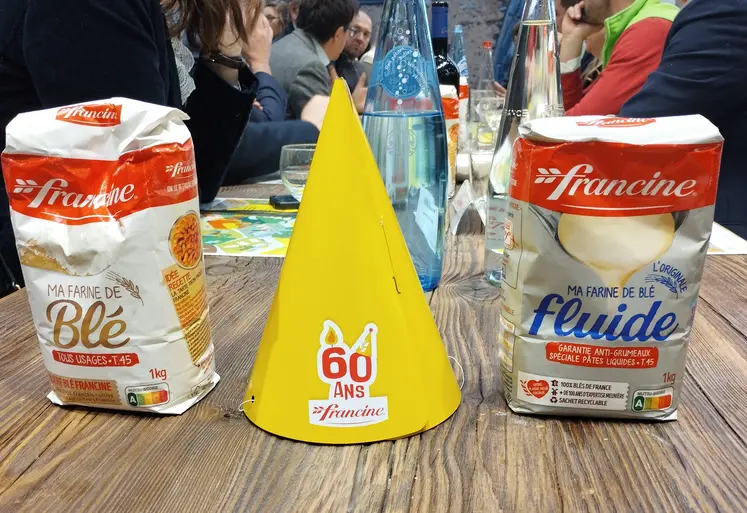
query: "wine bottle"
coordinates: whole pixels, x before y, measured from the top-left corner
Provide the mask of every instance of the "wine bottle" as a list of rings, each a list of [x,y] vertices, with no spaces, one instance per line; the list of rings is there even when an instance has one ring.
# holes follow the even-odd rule
[[[447,138],[448,162],[449,160],[448,175],[447,198],[454,197],[456,184],[456,158],[458,150],[459,128],[459,92],[460,76],[457,66],[448,55],[448,1],[437,1],[432,4],[431,38],[443,107]]]
[[[448,16],[449,6],[447,1],[435,1],[432,5],[431,10],[432,14],[431,33],[432,43],[439,85],[453,86],[458,92],[460,75],[457,66],[448,55]]]

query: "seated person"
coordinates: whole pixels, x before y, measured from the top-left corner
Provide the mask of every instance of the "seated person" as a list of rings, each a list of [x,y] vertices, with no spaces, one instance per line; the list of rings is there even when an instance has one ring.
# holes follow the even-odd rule
[[[233,185],[278,171],[281,148],[289,144],[316,143],[324,111],[318,116],[319,103],[303,111],[300,120],[285,120],[285,112],[287,105],[287,94],[272,76],[270,64],[273,31],[270,21],[263,14],[258,20],[242,49],[242,55],[257,79],[256,100],[247,125],[229,166],[223,185]],[[200,49],[193,48],[193,52],[200,54]]]
[[[357,10],[353,0],[305,0],[300,4],[296,30],[273,45],[270,63],[275,77],[288,95],[288,105],[286,116],[291,119],[299,119],[302,112],[308,101],[315,95],[329,96],[331,91],[330,63],[338,58],[343,50],[347,41],[348,30]]]
[[[0,15],[0,149],[5,148],[5,127],[18,113],[120,96],[182,109],[191,117],[186,123],[193,137],[199,189],[202,201],[211,201],[223,183],[229,163],[245,128],[255,99],[257,80],[249,69],[240,62],[242,43],[253,29],[261,10],[261,2],[254,0],[166,0],[135,0],[108,2],[85,0],[62,2],[55,0],[4,0]],[[7,197],[0,179],[0,253],[19,284],[23,282],[9,216]],[[180,58],[193,57],[177,37],[185,30],[193,40],[202,40],[204,50],[201,57],[188,65]]]
[[[323,118],[325,107],[318,102],[309,102],[302,112],[299,120],[286,120],[287,94],[273,77],[269,62],[272,44],[272,31],[269,21],[262,16],[249,37],[242,53],[258,80],[257,99],[245,131],[229,165],[224,185],[235,185],[260,176],[272,174],[279,169],[280,154],[283,146],[293,144],[316,143]]]
[[[247,41],[242,47],[242,56],[257,79],[257,91],[256,98],[249,122],[280,121],[284,119],[287,97],[282,88],[273,77],[269,61],[271,51],[273,32],[272,26],[266,15],[261,15],[258,20],[253,31],[249,33]]]
[[[747,177],[743,165],[747,158],[747,96],[744,92],[747,72],[747,0],[690,0],[675,20],[669,33],[659,67],[651,74],[640,92],[624,104],[619,115],[629,117],[653,117],[701,114],[718,127],[725,140],[722,158],[715,211],[716,221],[747,240],[747,203],[744,197],[747,190]]]
[[[288,16],[288,4],[282,0],[266,0],[263,12],[267,19],[272,29],[273,39],[278,37],[284,31],[286,26],[289,22],[287,18]]]
[[[300,0],[290,0],[287,5],[287,18],[285,21],[285,25],[282,31],[278,34],[274,36],[273,42],[276,42],[293,32],[295,29],[298,15],[298,11]]]
[[[352,94],[354,103],[359,114],[363,113],[367,91],[367,85],[371,70],[371,66],[360,62],[360,58],[368,49],[370,45],[372,26],[371,18],[364,11],[359,11],[355,17],[348,33],[348,39],[345,48],[340,56],[335,62],[335,72],[331,78],[342,77],[346,82]]]
[[[562,22],[562,41],[560,45],[561,79],[566,116],[617,114],[624,103],[640,89],[648,76],[658,66],[667,34],[678,11],[678,7],[656,0],[586,0],[568,8]],[[590,87],[584,89],[580,66],[584,41],[600,29],[604,25],[605,36],[601,54],[602,71]]]
[[[367,50],[370,44],[372,29],[372,19],[363,11],[359,11],[353,21],[348,34],[348,40],[342,53],[335,62],[335,67],[338,76],[344,79],[347,83],[350,91],[354,91],[358,85],[359,80],[365,75],[363,85],[367,85],[370,74],[370,68],[359,60]]]

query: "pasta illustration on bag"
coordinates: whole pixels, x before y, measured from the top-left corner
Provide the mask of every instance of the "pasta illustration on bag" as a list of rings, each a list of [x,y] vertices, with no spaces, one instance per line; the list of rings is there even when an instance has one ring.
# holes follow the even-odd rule
[[[52,390],[48,397],[53,403],[180,414],[206,395],[220,379],[214,369],[214,351],[209,328],[205,272],[202,258],[197,181],[191,136],[183,122],[186,115],[177,110],[126,99],[115,99],[23,114],[15,118],[7,127],[7,146],[1,161],[11,207],[11,217],[38,338]]]

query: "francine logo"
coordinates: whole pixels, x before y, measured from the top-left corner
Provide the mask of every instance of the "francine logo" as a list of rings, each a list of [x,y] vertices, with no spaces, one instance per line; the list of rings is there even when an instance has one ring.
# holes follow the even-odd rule
[[[178,162],[172,165],[167,165],[165,171],[170,174],[172,178],[183,175],[192,175],[195,171],[195,163],[193,162],[186,163],[182,162]]]
[[[656,172],[648,179],[630,180],[593,177],[594,169],[590,164],[579,164],[570,169],[566,174],[555,168],[538,168],[534,181],[535,184],[554,183],[559,180],[553,191],[547,196],[547,200],[557,200],[564,196],[648,196],[674,197],[682,198],[693,194],[697,181],[690,179],[679,182],[674,180],[661,178],[661,172]]]
[[[644,118],[620,118],[611,117],[607,118],[599,119],[591,121],[577,122],[577,126],[591,126],[613,128],[617,128],[638,127],[650,124],[655,123],[656,119]]]
[[[69,106],[61,108],[57,111],[56,118],[58,120],[82,125],[102,127],[119,125],[121,121],[121,114],[122,106],[109,103],[103,104],[93,104]]]
[[[375,324],[368,323],[355,343],[350,347],[344,342],[341,330],[333,321],[326,320],[320,335],[320,347],[317,354],[317,367],[320,380],[330,387],[328,400],[309,400],[309,422],[314,425],[345,428],[366,426],[379,423],[388,419],[388,397],[370,397],[370,387],[376,379],[377,369],[377,337],[378,329]]]
[[[59,204],[65,207],[97,209],[106,206],[129,201],[134,197],[135,184],[128,184],[122,187],[113,187],[108,191],[91,194],[65,190],[69,184],[65,179],[53,178],[40,186],[33,180],[26,180],[16,179],[16,184],[13,190],[13,194],[26,194],[35,192],[35,197],[28,203],[28,208],[38,208],[44,203],[51,206]]]

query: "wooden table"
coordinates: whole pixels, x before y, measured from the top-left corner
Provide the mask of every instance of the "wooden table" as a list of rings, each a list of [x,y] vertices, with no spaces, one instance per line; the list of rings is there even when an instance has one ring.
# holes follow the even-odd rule
[[[400,441],[342,447],[308,445],[274,437],[252,426],[239,409],[283,260],[207,257],[212,325],[221,383],[206,399],[178,418],[55,407],[45,397],[49,387],[37,345],[25,291],[0,301],[0,511],[176,511],[331,511],[518,512],[581,511],[747,511],[747,257],[725,256],[708,258],[690,351],[679,421],[668,424],[538,418],[510,414],[500,391],[497,347],[498,291],[481,279],[482,247],[480,235],[464,233],[449,240],[442,285],[429,300],[449,354],[457,358],[466,372],[462,405],[451,419],[425,434]],[[253,197],[272,192],[255,186],[225,193]]]

